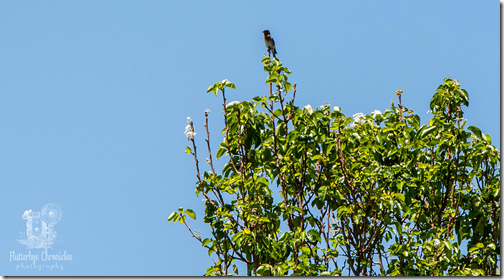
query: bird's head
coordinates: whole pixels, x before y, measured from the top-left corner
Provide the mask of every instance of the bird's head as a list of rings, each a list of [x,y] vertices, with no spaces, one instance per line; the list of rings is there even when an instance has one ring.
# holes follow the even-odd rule
[[[270,33],[270,31],[268,30],[263,30],[262,33],[263,31],[264,35],[269,35]]]

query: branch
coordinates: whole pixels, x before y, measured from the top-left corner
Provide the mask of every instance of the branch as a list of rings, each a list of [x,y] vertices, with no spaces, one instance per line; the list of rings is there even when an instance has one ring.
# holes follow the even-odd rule
[[[207,136],[208,137],[204,140],[208,143],[207,144],[209,155],[209,163],[211,167],[213,175],[215,173],[213,165],[211,149],[209,140],[210,134],[208,127],[208,114],[209,110],[208,110],[206,111],[205,112],[205,125],[204,125],[206,130]]]

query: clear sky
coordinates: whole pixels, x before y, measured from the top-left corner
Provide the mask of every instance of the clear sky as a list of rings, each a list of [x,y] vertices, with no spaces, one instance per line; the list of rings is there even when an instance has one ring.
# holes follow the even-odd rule
[[[430,98],[446,76],[457,79],[469,93],[470,105],[464,109],[468,124],[478,126],[500,147],[500,26],[498,1],[321,1],[316,4],[306,1],[121,1],[0,1],[0,228],[0,275],[202,275],[213,260],[182,224],[166,224],[167,216],[179,207],[195,209],[197,220],[189,223],[204,236],[209,234],[209,227],[202,222],[203,202],[194,193],[196,179],[194,159],[183,153],[188,142],[183,130],[188,116],[194,119],[201,162],[205,159],[203,126],[205,109],[210,109],[210,128],[215,152],[222,135],[221,99],[205,92],[215,82],[228,78],[238,89],[228,92],[228,101],[241,101],[269,93],[260,61],[266,52],[261,31],[268,28],[275,39],[279,58],[293,73],[289,80],[298,84],[297,105],[317,107],[328,101],[348,115],[388,109],[392,98],[397,104],[396,89],[404,90],[403,104],[414,111],[427,123]],[[58,235],[47,253],[72,256],[72,260],[36,261],[36,265],[63,265],[63,269],[17,267],[31,262],[11,259],[17,254],[43,256],[42,248],[29,249],[16,240],[26,238],[27,220],[21,218],[25,211],[41,212],[47,203],[59,204],[62,216],[54,227]]]

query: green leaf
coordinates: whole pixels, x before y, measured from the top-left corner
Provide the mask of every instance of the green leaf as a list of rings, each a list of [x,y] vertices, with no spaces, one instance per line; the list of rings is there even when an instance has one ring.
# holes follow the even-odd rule
[[[479,248],[477,247],[472,247],[467,251],[470,253],[474,251],[479,250]]]
[[[226,79],[222,81],[222,84],[226,87],[233,89],[236,89],[236,86],[232,83]]]
[[[412,126],[416,128],[418,128],[420,125],[421,121],[419,116],[417,115],[413,115],[410,120]]]
[[[290,92],[288,91],[294,88],[293,87],[290,83],[286,81],[284,84],[284,88],[286,92]]]
[[[206,246],[211,242],[213,241],[209,238],[205,238],[202,242],[202,246],[205,247]]]
[[[308,231],[308,234],[312,236],[314,240],[319,241],[317,242],[321,242],[321,238],[319,232],[316,230],[312,229]]]
[[[403,194],[399,193],[395,193],[394,196],[401,200],[403,203],[405,200],[405,196]]]
[[[194,220],[196,219],[196,215],[194,211],[191,209],[187,209],[183,212],[185,213]]]
[[[179,223],[184,223],[186,218],[186,216],[184,215],[180,215],[179,217],[179,221],[178,219]]]
[[[469,126],[467,129],[472,132],[473,132],[473,135],[477,138],[481,139],[482,138],[482,134],[481,130],[477,127],[473,126]]]
[[[321,186],[318,190],[319,194],[319,198],[322,200],[325,200],[328,193],[328,188],[326,186]]]
[[[228,109],[238,108],[241,103],[238,101],[233,101],[229,103],[226,106],[227,110]]]
[[[344,196],[337,190],[335,190],[335,194],[336,196],[339,200],[341,202],[345,200]]]
[[[185,154],[186,153],[187,154],[191,154],[192,152],[189,146],[186,146]]]
[[[267,84],[270,83],[276,83],[277,81],[277,80],[276,76],[272,75],[268,77],[265,83]]]
[[[469,96],[468,98],[468,93],[463,89],[457,89],[456,91],[462,96],[464,100],[463,104],[466,106],[468,106]]]
[[[170,221],[177,218],[179,214],[178,213],[174,211],[175,212],[172,212],[170,216],[168,218],[167,222],[171,222]],[[174,222],[176,222],[175,220]]]
[[[262,276],[265,269],[265,268],[264,266],[260,266],[256,271],[257,275]]]
[[[439,95],[437,94],[435,94],[432,98],[430,103],[430,107],[431,111],[434,111],[434,108],[437,106],[441,106],[441,99]]]
[[[261,217],[259,220],[259,221],[267,223],[271,222],[270,221],[267,217]]]
[[[216,157],[218,160],[226,151],[226,149],[222,148],[219,148],[217,152]]]
[[[490,143],[491,145],[491,138],[489,134],[483,134],[482,132],[482,138],[486,138],[485,139],[489,145]]]
[[[422,137],[424,137],[428,135],[434,131],[437,127],[436,126],[432,126],[422,131],[421,136]]]
[[[207,89],[207,93],[212,92],[217,96],[218,86],[217,82],[216,84],[212,85]]]

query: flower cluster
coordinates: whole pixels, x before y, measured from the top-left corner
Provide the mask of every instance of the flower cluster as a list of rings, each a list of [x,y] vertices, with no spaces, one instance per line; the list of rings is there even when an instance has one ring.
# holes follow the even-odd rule
[[[365,122],[365,118],[363,113],[357,113],[353,115],[354,121],[354,122],[350,124],[350,127],[355,127],[355,125],[363,124]]]
[[[192,119],[189,117],[187,117],[187,120],[188,124],[185,128],[185,133],[188,139],[189,140],[193,140],[195,135],[196,135],[196,132],[194,132],[194,127],[192,125]]]
[[[381,111],[377,110],[374,110],[371,114],[375,119],[376,117],[376,115],[381,115],[382,114]]]

